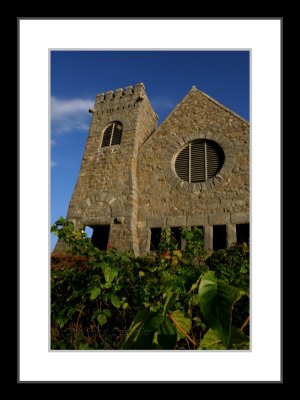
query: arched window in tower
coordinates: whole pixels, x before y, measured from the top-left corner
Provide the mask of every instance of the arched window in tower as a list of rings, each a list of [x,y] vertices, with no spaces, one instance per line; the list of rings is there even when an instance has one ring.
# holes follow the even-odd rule
[[[110,123],[104,130],[103,135],[102,146],[100,147],[104,147],[116,145],[120,145],[122,133],[123,128],[121,123],[117,121]]]

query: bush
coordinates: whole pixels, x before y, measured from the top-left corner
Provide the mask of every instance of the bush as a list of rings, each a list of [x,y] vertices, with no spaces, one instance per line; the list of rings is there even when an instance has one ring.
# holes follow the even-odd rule
[[[51,349],[190,349],[245,348],[249,345],[247,336],[238,329],[243,323],[243,318],[249,317],[247,311],[249,272],[248,251],[244,246],[217,252],[209,256],[203,251],[202,237],[198,230],[183,231],[182,236],[186,242],[185,250],[179,250],[166,233],[155,257],[136,258],[131,254],[120,253],[114,250],[101,251],[93,247],[91,240],[87,238],[82,228],[76,230],[70,222],[60,218],[51,230],[68,244],[71,254],[54,254],[51,258],[52,265],[51,276]]]

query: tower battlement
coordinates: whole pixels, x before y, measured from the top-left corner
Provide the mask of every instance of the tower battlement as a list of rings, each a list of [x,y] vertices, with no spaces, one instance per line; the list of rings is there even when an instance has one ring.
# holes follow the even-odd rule
[[[96,104],[107,103],[111,104],[110,102],[118,101],[123,100],[127,101],[128,100],[136,100],[140,98],[144,98],[142,97],[145,93],[145,87],[143,83],[138,83],[133,86],[126,86],[124,89],[122,88],[115,89],[114,91],[112,90],[102,93],[96,95]]]

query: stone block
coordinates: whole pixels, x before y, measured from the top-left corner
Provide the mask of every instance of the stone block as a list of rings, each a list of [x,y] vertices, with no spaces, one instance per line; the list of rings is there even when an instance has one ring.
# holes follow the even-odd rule
[[[223,214],[210,214],[208,217],[208,221],[210,225],[224,225],[228,223],[230,223],[230,216],[227,212],[225,215],[225,213]]]
[[[204,250],[206,250],[206,251],[210,249],[211,251],[213,248],[213,226],[207,226],[209,225],[205,226],[204,227]]]
[[[195,215],[191,216],[188,216],[187,219],[186,225],[189,226],[202,226],[207,224],[208,222],[208,216],[206,215]]]
[[[249,222],[249,215],[246,213],[233,213],[235,214],[231,214],[231,223],[236,224],[250,223]]]
[[[226,232],[227,248],[228,248],[233,244],[231,243],[236,243],[237,239],[236,238],[236,225],[234,224],[230,224],[226,225]]]
[[[177,227],[186,226],[186,216],[178,216],[176,217],[167,217],[166,226],[171,227]]]
[[[160,218],[148,218],[147,221],[147,226],[151,228],[154,228],[165,227],[165,219],[162,217],[158,217]]]

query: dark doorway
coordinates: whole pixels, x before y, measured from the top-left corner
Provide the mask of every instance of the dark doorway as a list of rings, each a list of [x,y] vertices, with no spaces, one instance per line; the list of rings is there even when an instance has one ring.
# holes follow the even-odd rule
[[[92,230],[93,228],[93,233],[91,237],[92,242],[94,246],[98,248],[100,250],[106,250],[107,248],[109,238],[110,226],[111,225],[100,225],[98,226],[91,226]]]
[[[226,225],[216,225],[214,226],[213,227],[213,250],[226,249]]]
[[[240,244],[245,243],[249,245],[249,224],[237,224],[236,226],[236,230],[237,244]]]
[[[151,238],[150,249],[151,251],[155,251],[158,250],[160,241],[161,239],[161,228],[151,228]]]

